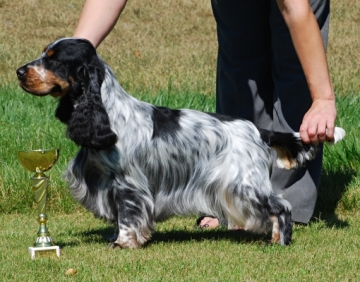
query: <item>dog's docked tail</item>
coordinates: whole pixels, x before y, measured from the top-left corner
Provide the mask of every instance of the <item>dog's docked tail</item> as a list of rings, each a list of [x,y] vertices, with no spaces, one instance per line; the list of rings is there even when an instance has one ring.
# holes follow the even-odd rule
[[[277,165],[281,168],[291,169],[299,166],[303,166],[307,160],[312,160],[316,155],[317,145],[308,144],[304,144],[301,140],[299,133],[287,133],[275,132],[262,129],[259,129],[261,136],[262,140],[270,147],[276,150],[278,156],[277,161]],[[334,136],[334,140],[326,142],[330,144],[334,144],[342,140],[345,136],[345,130],[339,127],[335,127]]]

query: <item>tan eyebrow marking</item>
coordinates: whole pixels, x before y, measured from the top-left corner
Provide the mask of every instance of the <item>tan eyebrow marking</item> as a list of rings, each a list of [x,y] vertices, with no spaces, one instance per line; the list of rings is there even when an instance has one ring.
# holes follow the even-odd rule
[[[55,51],[52,49],[51,49],[46,53],[48,57],[51,57],[54,53]]]

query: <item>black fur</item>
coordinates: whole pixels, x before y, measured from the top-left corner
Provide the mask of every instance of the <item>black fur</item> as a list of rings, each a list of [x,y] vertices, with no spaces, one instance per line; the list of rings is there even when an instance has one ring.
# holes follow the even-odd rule
[[[164,107],[153,107],[152,119],[154,126],[153,134],[152,138],[162,138],[167,141],[169,135],[174,135],[179,131],[180,127],[179,121],[181,113],[179,110],[174,110]]]

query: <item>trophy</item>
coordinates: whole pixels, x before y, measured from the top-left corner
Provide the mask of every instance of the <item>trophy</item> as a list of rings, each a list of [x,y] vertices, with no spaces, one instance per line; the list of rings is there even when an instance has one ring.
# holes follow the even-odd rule
[[[37,205],[38,213],[39,230],[37,234],[37,238],[34,246],[29,248],[29,252],[33,260],[36,256],[36,252],[40,255],[45,254],[52,254],[55,252],[58,258],[60,255],[60,248],[54,244],[46,225],[47,221],[46,210],[48,178],[43,172],[50,170],[57,161],[59,156],[59,149],[52,149],[46,150],[40,149],[38,150],[18,151],[18,159],[21,165],[29,171],[35,173],[35,175],[31,177],[32,187],[34,194],[34,200]]]

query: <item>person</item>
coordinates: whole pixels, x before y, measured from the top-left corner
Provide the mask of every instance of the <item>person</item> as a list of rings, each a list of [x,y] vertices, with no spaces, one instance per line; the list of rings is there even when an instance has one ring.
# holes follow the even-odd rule
[[[328,68],[325,50],[327,45],[330,8],[329,0],[257,0],[245,1],[223,0],[211,0],[212,7],[217,26],[218,46],[218,54],[216,84],[216,112],[247,119],[255,123],[258,127],[277,131],[288,132],[299,131],[303,143],[319,143],[333,139],[336,114],[335,97]],[[289,201],[293,207],[292,220],[296,222],[307,223],[313,214],[317,197],[317,189],[320,179],[322,160],[322,144],[319,144],[319,152],[316,158],[303,168],[289,171],[280,169],[274,164],[271,179],[274,191]],[[113,29],[128,0],[110,0],[106,1],[86,0],[79,21],[73,36],[88,39],[96,48]],[[219,223],[217,219],[210,216],[201,218],[198,222],[200,226],[216,227]]]

